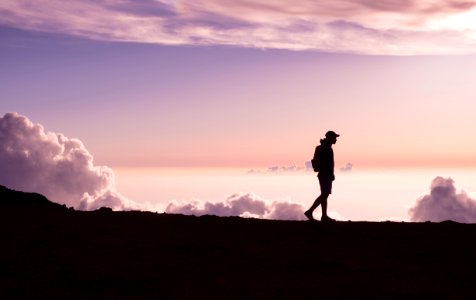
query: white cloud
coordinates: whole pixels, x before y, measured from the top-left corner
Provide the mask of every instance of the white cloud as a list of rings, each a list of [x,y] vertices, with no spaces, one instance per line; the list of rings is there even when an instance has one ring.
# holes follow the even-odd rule
[[[386,0],[377,1],[367,0],[316,1],[308,0],[295,1],[287,0],[257,0],[249,1],[219,0],[209,1],[201,0],[177,1],[127,0],[119,1],[97,0],[52,0],[46,1],[2,0],[0,4],[0,24],[17,28],[70,34],[99,40],[153,43],[168,45],[229,45],[245,47],[286,49],[397,55],[474,53],[476,49],[476,1],[442,0],[419,1],[415,0],[402,1]]]
[[[238,193],[230,196],[223,202],[213,203],[206,201],[201,201],[197,200],[192,202],[184,203],[170,202],[165,211],[167,213],[194,215],[200,216],[201,215],[231,216],[251,217],[268,219],[287,220],[305,220],[304,213],[304,207],[300,204],[287,201],[268,201],[252,193]]]
[[[93,157],[87,150],[81,141],[77,139],[70,139],[59,133],[46,132],[41,124],[33,124],[27,117],[14,113],[6,113],[0,120],[0,184],[16,190],[41,193],[51,200],[77,209],[92,210],[104,206],[110,207],[116,210],[140,208],[137,204],[120,195],[115,189],[114,173],[109,167],[93,165]]]
[[[411,221],[421,222],[426,221],[440,222],[447,220],[451,220],[464,223],[476,223],[476,201],[472,199],[463,191],[457,194],[454,182],[451,178],[436,177],[431,184],[430,193],[418,199],[413,207],[409,211]]]

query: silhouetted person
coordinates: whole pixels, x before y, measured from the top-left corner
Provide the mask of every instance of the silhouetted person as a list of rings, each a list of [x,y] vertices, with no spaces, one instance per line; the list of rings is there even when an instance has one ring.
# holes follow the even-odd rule
[[[325,138],[320,140],[320,145],[316,147],[313,159],[313,169],[318,172],[317,178],[318,176],[321,193],[317,198],[312,205],[304,214],[309,220],[314,220],[313,215],[314,210],[321,204],[322,214],[321,221],[328,222],[336,221],[327,215],[327,200],[332,191],[332,183],[335,179],[334,172],[334,155],[332,145],[336,143],[339,136],[333,131],[329,131],[325,134]]]

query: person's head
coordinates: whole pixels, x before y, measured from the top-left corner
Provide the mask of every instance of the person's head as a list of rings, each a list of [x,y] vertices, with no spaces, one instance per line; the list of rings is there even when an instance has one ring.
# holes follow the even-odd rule
[[[341,136],[333,131],[328,131],[325,135],[327,142],[328,140],[330,144],[335,144],[337,140],[337,137]]]

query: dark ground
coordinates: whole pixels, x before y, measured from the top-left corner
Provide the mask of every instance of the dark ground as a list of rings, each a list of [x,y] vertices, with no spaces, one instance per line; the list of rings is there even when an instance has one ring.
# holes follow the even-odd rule
[[[0,299],[163,299],[174,298],[265,299],[276,298],[351,299],[427,298],[434,299],[476,299],[476,224],[441,223],[343,222],[327,224],[298,221],[271,221],[239,218],[197,217],[136,212],[111,212],[105,209],[93,212],[78,212],[53,204],[40,195],[13,192],[0,187]]]

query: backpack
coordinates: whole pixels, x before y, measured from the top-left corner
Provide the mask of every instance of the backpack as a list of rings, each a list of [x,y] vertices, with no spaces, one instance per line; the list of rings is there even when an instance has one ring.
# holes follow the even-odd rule
[[[319,147],[320,146],[316,147],[314,155],[312,161],[311,159],[311,164],[314,171],[315,172],[319,172],[320,170],[320,165],[319,161],[321,161],[318,159],[319,153]]]

